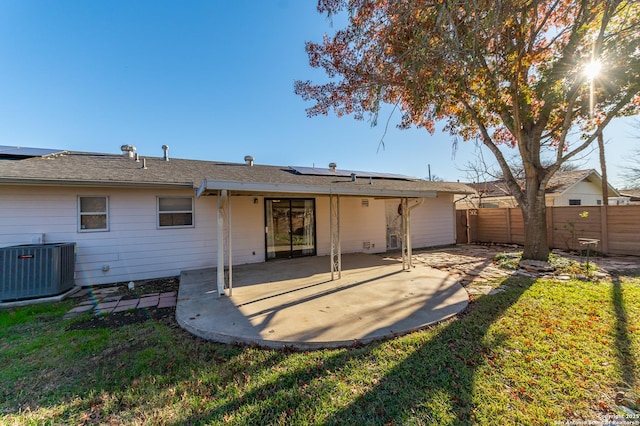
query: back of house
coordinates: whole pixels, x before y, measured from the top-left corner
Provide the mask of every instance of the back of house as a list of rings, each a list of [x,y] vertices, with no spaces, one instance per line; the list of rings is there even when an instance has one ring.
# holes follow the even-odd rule
[[[400,175],[339,169],[333,164],[326,168],[259,165],[248,155],[244,162],[234,163],[169,158],[166,148],[160,157],[140,156],[131,145],[123,145],[121,154],[88,153],[59,150],[0,146],[0,247],[28,244],[75,243],[75,285],[84,286],[133,281],[179,275],[180,271],[219,266],[222,252],[226,263],[241,264],[307,256],[328,256],[336,242],[332,236],[338,228],[341,252],[379,253],[401,248],[403,239],[410,240],[413,248],[454,244],[456,237],[454,195],[473,192],[470,188],[460,183],[431,182]],[[402,232],[403,204],[411,213],[410,235]]]

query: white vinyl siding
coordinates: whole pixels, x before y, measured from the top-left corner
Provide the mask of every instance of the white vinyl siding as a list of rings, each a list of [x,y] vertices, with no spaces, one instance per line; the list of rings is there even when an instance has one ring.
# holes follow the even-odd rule
[[[361,198],[351,197],[341,197],[341,204],[340,208],[341,224],[340,233],[342,253],[352,253],[363,252],[367,253],[386,252],[386,221],[384,201],[380,200],[369,199],[369,207],[363,207]],[[368,243],[369,249],[363,249],[365,243]]]
[[[158,189],[91,189],[56,187],[41,188],[24,186],[4,186],[0,187],[0,246],[34,243],[38,237],[44,235],[44,243],[76,242],[76,284],[82,286],[143,280],[179,275],[181,271],[215,266],[216,256],[216,197],[193,198],[194,214],[204,219],[195,227],[177,228],[170,232],[156,227]],[[103,193],[109,199],[109,232],[78,232],[78,206],[77,197],[86,193],[91,194]],[[191,189],[161,190],[161,196],[189,197],[194,193]],[[103,271],[103,266],[108,266],[108,271]],[[234,245],[234,251],[242,247]]]
[[[341,219],[340,233],[341,239],[341,249],[343,253],[361,252],[370,253],[386,252],[386,212],[385,203],[400,204],[400,199],[386,200],[380,200],[370,199],[369,207],[362,207],[361,199],[353,197],[341,197],[340,213]],[[455,208],[453,204],[453,194],[442,194],[435,198],[425,198],[423,204],[411,211],[411,222],[412,244],[413,248],[430,247],[451,244],[455,244]],[[317,249],[318,255],[328,255],[330,251],[329,216],[329,197],[317,197],[316,202],[317,236]],[[371,243],[369,250],[363,249],[363,243]],[[410,205],[415,203],[411,200]]]
[[[598,205],[598,200],[602,201],[602,190],[600,186],[588,181],[581,181],[570,188],[564,193],[556,197],[553,204],[555,206],[565,206],[572,205],[569,200],[581,200],[579,205],[590,206]]]
[[[84,232],[109,231],[108,203],[108,197],[104,196],[79,196],[77,201],[78,205],[78,232]]]
[[[76,260],[76,284],[83,286],[151,279],[178,275],[185,270],[216,267],[217,261],[217,196],[194,198],[192,189],[85,188],[18,186],[2,185],[0,189],[0,247],[19,244],[29,244],[44,236],[44,243],[73,242],[77,243]],[[342,252],[386,252],[386,231],[385,200],[369,199],[369,207],[363,207],[362,197],[341,197],[341,228]],[[246,196],[230,196],[233,264],[261,262],[265,261],[264,197]],[[445,195],[437,198],[426,198],[423,205],[412,211],[412,239],[414,248],[455,243],[455,221],[451,195]],[[108,198],[108,232],[78,232],[78,197],[99,194]],[[172,228],[172,232],[158,226],[158,198],[176,198],[189,199],[192,204],[193,226]],[[330,250],[329,215],[329,197],[316,197],[317,255],[328,255]],[[363,249],[367,242],[369,249]]]
[[[426,198],[423,204],[411,211],[411,223],[412,245],[413,248],[431,247],[444,245],[455,244],[456,240],[455,219],[455,208],[453,205],[453,195],[449,194],[440,194],[435,198]]]
[[[264,201],[263,197],[250,196],[232,196],[229,199],[232,216],[231,225],[232,233],[232,248],[233,252],[232,257],[233,264],[241,264],[261,262],[265,262],[265,233],[264,210]],[[215,209],[213,215],[206,218],[215,226],[217,217]],[[213,198],[214,206],[217,207],[217,197],[205,197],[204,198]],[[197,222],[201,223],[202,219]]]
[[[362,198],[342,196],[340,200],[340,227],[341,253],[354,253],[358,252],[373,253],[386,252],[386,233],[384,201],[380,200],[369,199],[369,207],[363,207]],[[317,254],[321,256],[330,254],[330,206],[329,197],[316,197],[316,226]],[[363,243],[369,243],[369,249],[363,249]]]
[[[157,220],[157,227],[162,228],[194,227],[193,197],[157,197],[157,209],[158,213]]]

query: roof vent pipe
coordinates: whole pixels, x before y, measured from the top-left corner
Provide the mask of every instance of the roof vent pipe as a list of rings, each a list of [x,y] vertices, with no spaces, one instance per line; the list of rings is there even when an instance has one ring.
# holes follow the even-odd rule
[[[134,158],[135,156],[135,162],[140,162],[139,154],[136,151]]]
[[[351,181],[354,182],[356,181],[356,173],[351,173]]]
[[[329,162],[329,167],[330,171],[334,172],[336,171],[336,167],[337,167],[336,163],[332,162],[330,164]]]
[[[146,164],[146,158],[143,158],[142,161],[142,165],[141,169],[147,169]]]
[[[164,153],[163,157],[164,161],[169,161],[168,150],[169,150],[169,146],[167,145],[162,145],[162,149]]]
[[[136,148],[133,146],[129,144],[125,144],[120,147],[124,157],[131,158],[133,158]]]
[[[246,155],[244,158],[245,164],[251,167],[254,165],[254,160],[253,156],[249,155]]]

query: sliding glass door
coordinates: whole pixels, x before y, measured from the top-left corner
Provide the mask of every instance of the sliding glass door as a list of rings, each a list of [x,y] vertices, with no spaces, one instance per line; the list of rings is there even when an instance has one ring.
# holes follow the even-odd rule
[[[265,199],[266,247],[267,259],[286,258],[316,255],[315,229],[315,199]]]

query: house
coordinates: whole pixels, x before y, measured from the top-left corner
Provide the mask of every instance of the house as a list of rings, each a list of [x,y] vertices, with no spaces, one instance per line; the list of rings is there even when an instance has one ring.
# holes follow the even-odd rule
[[[398,249],[406,256],[412,248],[452,244],[456,241],[454,195],[473,192],[470,188],[460,183],[430,182],[400,175],[339,170],[333,162],[329,168],[294,167],[259,165],[249,155],[241,163],[232,163],[169,158],[167,146],[161,157],[141,157],[131,145],[123,145],[121,155],[0,146],[0,247],[30,243],[73,242],[77,244],[75,282],[82,286],[174,276],[185,270],[218,266],[218,288],[225,279],[224,267],[239,264],[270,261],[281,258],[330,255],[332,271],[339,272],[341,254],[354,252],[377,253]]]
[[[640,205],[640,189],[636,188],[631,188],[629,189],[620,189],[620,197],[614,197],[609,199],[609,203],[612,205]]]
[[[551,178],[547,186],[545,197],[547,206],[601,205],[603,200],[602,189],[602,179],[599,173],[593,169],[585,170],[559,171]],[[457,197],[456,209],[480,208],[517,207],[517,202],[510,192],[504,180],[497,180],[488,182],[467,184],[477,192],[470,196]],[[609,184],[607,197],[620,197],[618,191]]]

